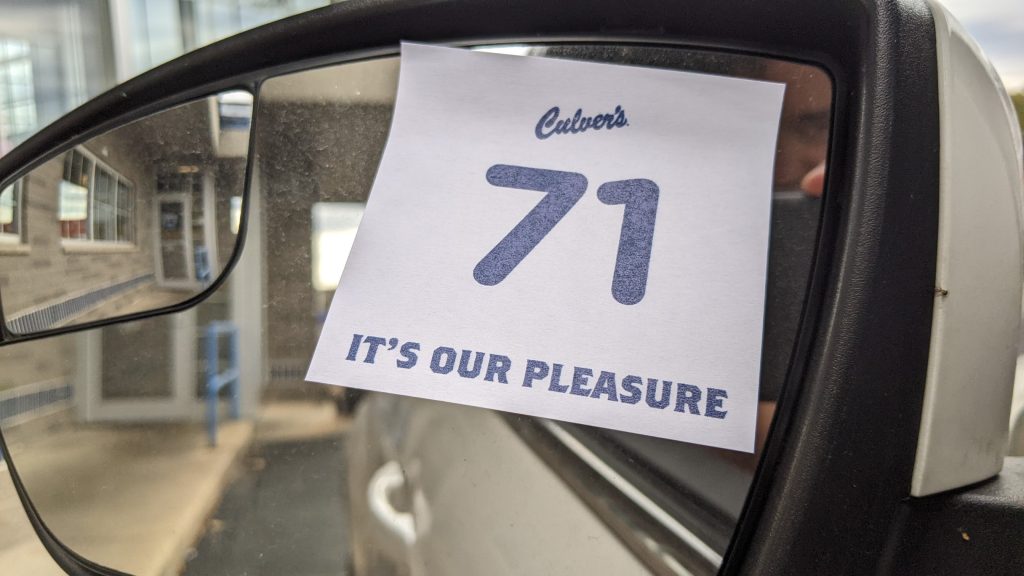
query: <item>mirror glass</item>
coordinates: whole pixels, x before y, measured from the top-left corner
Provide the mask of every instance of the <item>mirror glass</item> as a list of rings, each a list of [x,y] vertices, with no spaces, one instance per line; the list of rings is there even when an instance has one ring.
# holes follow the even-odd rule
[[[253,169],[246,247],[226,283],[198,307],[175,314],[0,349],[0,421],[14,461],[41,517],[60,540],[88,559],[134,574],[605,574],[714,574],[726,551],[753,477],[758,456],[590,427],[565,424],[489,410],[303,382],[306,370],[387,142],[399,70],[397,57],[330,65],[263,82],[256,106]],[[623,45],[501,46],[501,52],[671,68],[785,82],[787,87],[775,165],[758,438],[763,443],[791,358],[816,242],[832,102],[829,76],[815,67],[742,55]],[[32,540],[30,527],[0,525],[0,562],[14,573],[43,573],[19,556],[19,544]],[[218,186],[215,218],[230,234],[231,195]],[[218,390],[210,376],[234,370],[239,380]],[[149,214],[176,220],[190,211],[172,207]],[[171,141],[179,124],[171,123],[151,137]]]
[[[252,95],[234,90],[157,113],[88,140],[44,162],[0,191],[0,279],[4,317],[10,332],[27,334],[174,305],[195,296],[217,278],[235,250],[238,214],[243,191],[252,109]]]
[[[602,429],[414,398],[348,389],[342,399],[355,416],[346,437],[347,528],[356,574],[414,573],[426,566],[445,566],[437,573],[472,573],[504,562],[493,542],[512,542],[519,573],[540,573],[562,565],[555,572],[610,573],[715,573],[728,545],[753,477],[758,456],[606,429]],[[286,239],[293,248],[267,253],[268,359],[272,366],[297,357],[304,372],[336,285],[320,281],[325,265],[336,278],[366,201],[387,139],[399,71],[397,58],[326,67],[269,80],[261,88],[255,151],[266,212],[276,216],[263,223],[268,237]],[[809,278],[821,207],[832,106],[832,85],[828,74],[813,66],[745,55],[651,47],[601,45],[489,46],[494,52],[667,68],[785,83],[786,90],[776,151],[757,443],[763,445],[790,360]],[[338,244],[325,262],[322,240],[329,231]],[[312,309],[314,321],[298,321]]]

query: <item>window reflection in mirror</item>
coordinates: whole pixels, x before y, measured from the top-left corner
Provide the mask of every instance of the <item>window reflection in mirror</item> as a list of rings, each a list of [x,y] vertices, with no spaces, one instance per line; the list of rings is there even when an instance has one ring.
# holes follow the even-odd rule
[[[77,145],[33,169],[0,192],[0,281],[3,285],[3,313],[11,332],[26,334],[176,304],[194,296],[214,280],[230,258],[236,243],[230,227],[230,198],[242,195],[252,109],[252,95],[242,92],[230,92],[176,107],[131,123]]]
[[[355,227],[369,193],[388,134],[398,74],[398,59],[387,58],[336,65],[272,79],[263,84],[257,105],[254,175],[245,252],[227,283],[209,301],[186,313],[0,350],[6,366],[20,355],[59,358],[45,373],[0,377],[0,384],[28,394],[30,382],[50,382],[55,400],[30,418],[2,420],[16,461],[39,512],[58,538],[88,558],[131,572],[234,573],[411,573],[466,574],[495,573],[715,573],[750,487],[757,457],[707,447],[436,402],[305,383],[303,379]],[[788,368],[809,277],[819,218],[832,98],[829,76],[815,67],[738,55],[651,47],[560,45],[499,47],[505,53],[594,60],[754,78],[787,84],[776,158],[762,372],[759,441],[763,439]],[[185,197],[203,182],[201,164],[182,162],[157,181],[158,193]],[[143,180],[88,149],[71,161],[69,185],[90,158],[109,167],[106,179],[138,191]],[[239,369],[238,419],[233,419],[230,386],[210,397],[208,375],[234,366]],[[178,241],[190,228],[176,225],[191,209],[180,203],[152,213],[167,219],[167,243]],[[107,185],[104,216],[117,243],[119,187]],[[237,229],[238,193],[224,195],[225,235]],[[234,346],[228,333],[211,349],[209,328],[226,322],[238,332]],[[81,210],[81,191],[68,194],[68,234]],[[211,445],[209,407],[215,408],[216,445]]]

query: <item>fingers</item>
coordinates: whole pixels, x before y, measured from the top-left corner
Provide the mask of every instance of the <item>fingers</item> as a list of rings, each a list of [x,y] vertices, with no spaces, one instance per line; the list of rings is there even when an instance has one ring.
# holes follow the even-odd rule
[[[819,197],[823,194],[825,175],[825,163],[822,162],[805,175],[802,179],[800,186],[803,191],[807,194],[814,197]]]

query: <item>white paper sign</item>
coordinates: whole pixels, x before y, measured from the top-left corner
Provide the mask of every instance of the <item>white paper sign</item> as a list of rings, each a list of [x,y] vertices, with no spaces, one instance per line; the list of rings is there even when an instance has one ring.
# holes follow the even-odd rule
[[[774,154],[784,87],[780,84],[657,69],[476,52],[403,43],[397,101],[389,140],[359,229],[308,372],[307,380],[483,407],[752,452],[754,448]]]

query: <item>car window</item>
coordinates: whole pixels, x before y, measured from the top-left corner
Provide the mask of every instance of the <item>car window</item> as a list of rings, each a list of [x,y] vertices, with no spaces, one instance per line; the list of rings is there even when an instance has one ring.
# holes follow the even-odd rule
[[[604,429],[542,421],[517,415],[503,415],[503,419],[650,568],[660,571],[679,563],[691,570],[713,570],[721,560],[752,480],[757,456]],[[788,370],[809,278],[821,207],[821,182],[809,182],[808,175],[824,167],[831,107],[831,83],[824,71],[808,66],[731,54],[631,46],[562,45],[558,46],[504,46],[491,49],[503,52],[663,67],[788,83],[776,162],[761,391],[759,442],[763,441],[774,406]],[[303,216],[311,207],[331,204],[358,213],[366,200],[386,138],[398,69],[396,60],[384,59],[324,68],[269,81],[262,88],[257,154],[269,209],[275,213],[287,211]],[[275,302],[268,313],[282,323],[312,306],[321,318],[330,300],[330,290],[300,298],[274,285],[291,283],[294,260],[288,252],[269,255],[269,293],[290,295]],[[421,400],[387,399],[354,391],[365,412],[383,420],[385,427],[404,425],[389,415],[394,411],[431,412]],[[293,351],[297,341],[311,347],[318,329],[291,323],[288,334],[270,337],[269,348]],[[292,221],[267,222],[270,237],[295,234]],[[393,441],[397,453],[407,448],[411,440],[400,434]],[[303,190],[304,197],[276,193],[280,189]],[[456,444],[451,453],[438,458],[454,458],[463,444]],[[577,478],[597,475],[601,480],[579,482]],[[421,489],[430,481],[425,474],[417,480]],[[356,218],[337,229],[354,229]],[[377,443],[370,432],[359,441]],[[689,543],[679,537],[682,531],[690,535]],[[445,407],[444,412],[467,410]],[[651,553],[652,538],[658,551]]]
[[[76,0],[64,2],[36,2],[32,0],[4,0],[0,6],[5,16],[0,26],[0,157],[42,128],[83,103],[118,84],[186,53],[251,28],[301,12],[329,5],[329,0],[130,0],[111,3],[98,0]]]
[[[712,573],[721,561],[753,478],[757,455],[442,403],[305,383],[305,372],[365,203],[388,135],[398,71],[398,58],[382,58],[321,68],[266,81],[258,92],[247,247],[225,285],[192,311],[1,349],[5,368],[0,407],[8,446],[41,516],[59,539],[86,558],[128,572],[206,574],[245,569],[267,573],[428,573],[449,574],[569,572],[618,573]],[[810,66],[728,53],[641,46],[577,45],[491,47],[507,53],[611,62],[784,82],[787,87],[776,157],[762,371],[759,443],[763,441],[792,357],[817,238],[832,99],[828,73]],[[242,385],[209,395],[211,376],[236,372]],[[239,219],[240,198],[217,203],[217,222]]]

